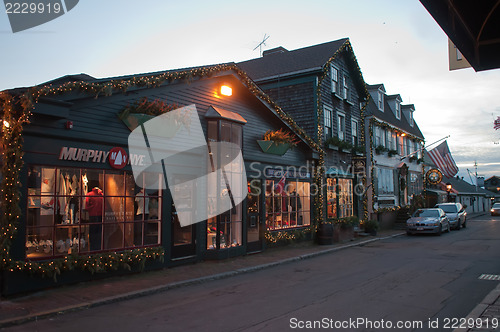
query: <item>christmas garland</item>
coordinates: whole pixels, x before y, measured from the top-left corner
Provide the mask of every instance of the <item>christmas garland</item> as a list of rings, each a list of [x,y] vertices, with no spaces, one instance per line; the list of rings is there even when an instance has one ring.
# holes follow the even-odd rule
[[[69,271],[76,270],[87,271],[92,274],[106,272],[121,269],[131,270],[133,264],[138,264],[141,271],[145,268],[146,261],[150,261],[159,260],[163,263],[165,253],[163,247],[151,247],[147,248],[142,248],[117,252],[89,255],[88,256],[75,254],[66,256],[48,261],[41,262],[33,261],[28,261],[24,262],[20,261],[13,262],[9,269],[11,272],[18,271],[26,271],[31,274],[36,274],[45,277],[51,277],[57,282],[57,275],[64,271]]]
[[[322,74],[319,78],[317,88],[317,112],[318,116],[317,121],[318,127],[317,131],[318,143],[323,142],[323,126],[321,126],[321,120],[323,116],[323,109],[321,99],[321,88],[323,83],[328,76],[332,62],[342,53],[345,52],[350,55],[351,59],[355,66],[355,69],[359,75],[358,77],[360,84],[363,88],[365,96],[362,100],[365,101],[360,111],[361,123],[361,145],[365,146],[364,127],[364,123],[365,111],[369,101],[370,95],[368,91],[360,68],[351,46],[350,41],[347,40],[333,55],[324,65]],[[323,190],[321,190],[315,199],[315,218],[318,220],[324,220],[324,210],[325,200]],[[317,184],[318,188],[323,188],[324,170],[324,164],[325,152],[321,149],[318,167],[319,171],[314,173],[317,175],[314,181]],[[368,204],[363,199],[364,218],[368,218]],[[366,183],[366,173],[362,179],[362,183]]]
[[[275,232],[267,230],[264,235],[267,244],[276,244],[282,242],[291,243],[302,239],[312,232],[313,232],[314,226],[310,228],[292,230]]]

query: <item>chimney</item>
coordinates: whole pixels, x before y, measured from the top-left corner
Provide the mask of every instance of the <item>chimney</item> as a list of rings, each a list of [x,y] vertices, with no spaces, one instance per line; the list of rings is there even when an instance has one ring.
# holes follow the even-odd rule
[[[279,47],[263,51],[263,52],[262,56],[264,57],[269,55],[279,53],[284,53],[289,51],[280,45]]]

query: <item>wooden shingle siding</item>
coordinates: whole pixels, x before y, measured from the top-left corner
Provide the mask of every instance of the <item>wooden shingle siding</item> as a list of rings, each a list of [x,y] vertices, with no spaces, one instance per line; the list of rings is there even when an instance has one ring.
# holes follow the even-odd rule
[[[315,83],[312,81],[298,84],[288,85],[286,81],[281,86],[268,89],[264,86],[263,89],[282,109],[292,117],[301,128],[303,128],[308,135],[316,139],[317,135],[317,129],[315,119],[315,92],[316,94]]]
[[[69,142],[74,141],[116,146],[123,146],[127,141],[130,131],[117,116],[125,107],[144,97],[151,101],[158,99],[165,100],[169,104],[176,104],[180,106],[195,104],[199,115],[203,130],[206,135],[206,122],[204,115],[210,106],[214,106],[237,113],[248,121],[243,127],[243,156],[245,160],[298,166],[305,165],[309,147],[302,142],[297,149],[290,150],[283,156],[270,155],[262,152],[256,141],[262,138],[265,132],[270,129],[275,130],[281,128],[287,129],[284,123],[259,101],[232,74],[227,76],[215,77],[194,81],[188,84],[182,83],[147,89],[137,90],[127,94],[117,93],[109,97],[100,97],[96,99],[92,97],[73,100],[74,104],[70,109],[68,119],[58,120],[49,119],[42,116],[37,116],[35,121],[26,127],[24,135],[60,139]],[[233,96],[220,98],[216,92],[222,83],[230,83],[233,87]],[[69,130],[63,126],[67,120],[73,121],[73,128]]]

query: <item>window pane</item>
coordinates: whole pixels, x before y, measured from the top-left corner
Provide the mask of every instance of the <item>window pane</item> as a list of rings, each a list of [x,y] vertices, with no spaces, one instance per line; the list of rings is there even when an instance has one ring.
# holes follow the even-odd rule
[[[38,227],[36,228],[27,228],[27,232],[26,251],[28,258],[38,258],[45,257],[53,255],[53,227]]]
[[[221,130],[220,141],[227,142],[231,142],[231,124],[227,122],[221,121]]]

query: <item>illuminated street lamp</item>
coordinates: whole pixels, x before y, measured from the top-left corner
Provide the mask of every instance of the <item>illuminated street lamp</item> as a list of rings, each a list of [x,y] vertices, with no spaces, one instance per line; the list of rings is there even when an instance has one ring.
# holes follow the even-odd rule
[[[451,195],[452,185],[449,183],[446,184],[446,189],[448,194],[447,195],[447,201],[450,202],[451,202]]]

